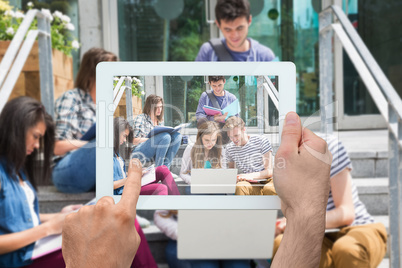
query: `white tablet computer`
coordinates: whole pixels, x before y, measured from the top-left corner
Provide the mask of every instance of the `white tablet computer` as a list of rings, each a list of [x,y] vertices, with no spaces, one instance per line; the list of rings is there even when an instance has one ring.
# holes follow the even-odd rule
[[[296,73],[295,64],[288,62],[103,62],[97,65],[96,76],[96,101],[97,107],[96,142],[96,197],[112,196],[117,203],[122,195],[114,195],[113,180],[113,134],[114,98],[113,91],[115,78],[123,76],[135,77],[143,82],[141,90],[145,90],[145,97],[151,93],[164,96],[165,124],[174,127],[184,123],[190,123],[194,118],[196,108],[191,110],[173,104],[179,100],[190,107],[191,102],[196,102],[205,89],[208,76],[225,76],[226,80],[225,88],[239,99],[241,110],[240,116],[244,118],[249,135],[267,135],[273,146],[273,156],[280,142],[280,136],[284,118],[287,112],[296,110]],[[168,209],[173,210],[194,209],[280,209],[280,199],[276,196],[205,195],[193,195],[189,193],[180,195],[141,195],[138,202],[137,209]],[[197,130],[195,125],[187,124],[186,128],[182,130],[182,135],[188,135],[190,144],[194,140]],[[269,87],[276,87],[279,92],[271,91]],[[232,92],[231,88],[242,88],[236,92]],[[199,87],[199,92],[193,89]],[[180,116],[174,115],[181,112]]]

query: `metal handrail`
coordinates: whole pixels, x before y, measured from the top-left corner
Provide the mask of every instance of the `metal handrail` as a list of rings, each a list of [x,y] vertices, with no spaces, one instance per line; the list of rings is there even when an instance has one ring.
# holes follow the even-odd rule
[[[126,86],[122,87],[122,84],[126,78],[127,77],[121,76],[117,84],[114,89],[113,95],[114,111],[115,111],[121,99],[123,93],[126,88]]]
[[[371,94],[375,103],[386,121],[389,131],[389,207],[390,267],[401,267],[402,263],[402,227],[400,224],[402,220],[402,108],[402,100],[391,84],[341,8],[337,6],[330,6],[320,13],[320,82],[321,130],[324,132],[332,132],[332,123],[329,127],[325,125],[327,118],[333,119],[331,102],[332,100],[333,65],[332,48],[332,32],[336,33],[356,68],[360,76],[364,77],[364,81],[370,94]],[[333,25],[331,14],[334,13],[339,22]]]
[[[278,111],[279,111],[279,94],[277,90],[268,76],[264,76],[264,81],[263,85],[265,90],[266,90],[275,106]]]
[[[50,25],[50,20],[39,10],[34,9],[28,11],[10,44],[0,64],[0,112],[1,112],[9,97],[17,81],[23,67],[37,37],[38,37],[39,51],[40,80],[41,96],[41,100],[45,107],[48,113],[53,114],[53,98],[54,94],[53,77],[51,50]],[[36,16],[38,20],[38,30],[28,30]]]
[[[358,48],[357,51],[360,55],[365,63],[365,64],[389,103],[393,106],[400,118],[402,118],[402,101],[397,93],[370,52],[346,15],[340,7],[335,5],[330,6],[330,7],[344,29],[346,33],[349,37],[354,47]]]
[[[124,92],[125,90],[126,98],[126,109],[127,121],[131,124],[129,125],[133,126],[133,116],[132,95],[131,87],[132,83],[132,78],[128,76],[127,77],[123,76],[122,75],[119,80],[114,89],[113,95],[113,99],[114,107],[113,113],[115,112],[121,99]],[[123,81],[126,83],[123,87],[122,85]]]

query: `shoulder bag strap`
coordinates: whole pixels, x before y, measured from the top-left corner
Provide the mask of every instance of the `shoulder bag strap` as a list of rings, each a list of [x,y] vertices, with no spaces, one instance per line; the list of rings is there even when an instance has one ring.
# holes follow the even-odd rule
[[[206,90],[206,92],[208,96],[211,101],[213,107],[216,108],[221,109],[221,105],[220,107],[218,100],[217,102],[216,96],[213,94],[212,90]]]
[[[217,55],[219,61],[233,61],[233,59],[229,52],[223,43],[221,39],[217,38],[213,38],[209,40],[209,42]]]

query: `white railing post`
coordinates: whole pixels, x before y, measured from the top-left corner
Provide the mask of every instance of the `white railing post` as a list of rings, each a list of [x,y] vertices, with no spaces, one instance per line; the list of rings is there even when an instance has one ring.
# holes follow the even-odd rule
[[[395,135],[395,128],[391,127],[398,124],[398,118],[397,114],[390,103],[388,106],[390,128],[389,129],[389,173],[389,223],[390,267],[400,267],[401,256],[400,255],[401,250],[400,245],[400,216],[401,202],[402,198],[400,189],[401,185],[399,174],[400,175],[402,168],[400,165],[401,160],[400,155],[401,147],[400,149],[398,139]],[[399,138],[401,138],[402,134],[399,132]],[[401,124],[399,123],[399,129]]]
[[[39,35],[38,39],[39,53],[40,81],[41,101],[45,107],[48,113],[53,117],[54,113],[54,90],[53,75],[52,52],[51,42],[50,27],[50,20],[44,16],[40,12],[37,19],[38,21],[38,25]]]
[[[399,263],[397,264],[400,268],[402,264],[402,226],[401,228],[402,220],[402,168],[402,119],[400,116],[398,119],[398,142],[399,144],[398,148],[399,152],[398,167],[398,201],[397,199],[398,205],[398,209],[399,213],[398,214],[399,218],[397,222],[397,223],[399,223],[398,227],[398,236],[397,236],[399,240],[399,258],[398,256]],[[395,267],[397,267],[396,264]]]
[[[132,79],[131,77],[127,77],[125,81],[126,89],[125,88],[126,98],[126,110],[127,120],[132,127],[134,127],[133,109],[132,100]]]
[[[319,79],[320,97],[321,130],[321,133],[332,134],[333,130],[332,119],[333,121],[332,92],[333,94],[333,65],[332,42],[332,37],[333,35],[331,27],[332,21],[332,14],[330,10],[325,10],[319,14],[319,65],[320,75]]]

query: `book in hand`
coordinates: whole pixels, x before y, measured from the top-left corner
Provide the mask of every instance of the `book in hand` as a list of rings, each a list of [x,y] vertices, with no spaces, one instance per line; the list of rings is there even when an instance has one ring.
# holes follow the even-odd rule
[[[263,184],[267,182],[268,179],[249,179],[251,180],[246,180],[250,183],[263,183]]]
[[[81,138],[81,140],[85,141],[89,141],[96,138],[96,123],[94,123],[89,129]]]
[[[33,250],[31,259],[34,260],[41,257],[61,249],[62,245],[62,235],[60,234],[56,234],[58,235],[53,235],[45,237],[41,239],[36,242]],[[86,205],[94,205],[96,202],[96,198],[93,198],[92,200],[85,204]]]
[[[212,116],[224,114],[227,112],[228,113],[225,119],[226,121],[229,117],[234,116],[235,116],[240,113],[240,109],[239,102],[236,98],[236,100],[223,109],[220,109],[213,107],[205,105],[204,104],[203,108],[206,114]]]
[[[177,132],[181,130],[181,128],[184,128],[191,124],[189,123],[183,123],[185,124],[181,124],[173,128],[174,127],[162,126],[156,126],[150,131],[146,137],[146,138],[150,138],[156,135],[161,133],[166,132],[170,134]]]
[[[155,168],[155,167],[156,166],[152,165],[148,167],[143,171],[143,173],[141,181],[141,186],[147,185],[156,181]]]

